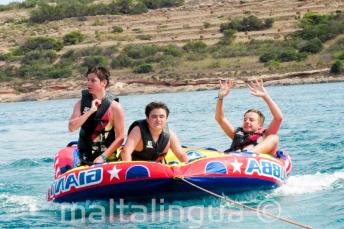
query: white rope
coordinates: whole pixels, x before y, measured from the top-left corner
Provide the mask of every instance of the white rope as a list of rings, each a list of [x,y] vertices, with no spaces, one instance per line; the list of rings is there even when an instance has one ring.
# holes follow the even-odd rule
[[[227,202],[231,203],[232,204],[238,205],[244,208],[249,210],[254,211],[263,215],[269,216],[276,219],[292,224],[298,226],[302,228],[311,229],[313,229],[313,227],[296,222],[283,217],[277,216],[268,212],[264,211],[251,207],[248,206],[236,201],[232,200],[228,198],[215,193],[201,187],[187,180],[182,177],[175,177],[175,179],[178,179],[192,186],[209,194],[222,199]]]

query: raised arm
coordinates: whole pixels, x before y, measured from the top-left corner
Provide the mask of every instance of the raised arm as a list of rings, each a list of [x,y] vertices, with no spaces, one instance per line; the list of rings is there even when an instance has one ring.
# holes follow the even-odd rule
[[[233,85],[233,81],[229,80],[225,80],[223,83],[220,79],[220,88],[218,92],[218,99],[216,104],[216,108],[215,119],[221,127],[226,134],[226,135],[232,139],[233,139],[235,131],[235,129],[233,125],[225,118],[223,108],[223,101],[224,97],[228,95],[230,93],[230,89],[231,89]]]
[[[273,134],[277,134],[278,131],[282,122],[283,118],[282,112],[278,106],[272,99],[269,95],[266,89],[264,88],[262,80],[256,80],[249,83],[248,86],[251,91],[251,94],[255,96],[260,97],[263,99],[268,106],[273,118],[268,127],[267,131],[267,135]]]
[[[185,152],[183,150],[180,144],[180,142],[175,133],[171,130],[170,131],[170,147],[173,152],[179,160],[179,161],[184,162],[190,161],[189,160],[189,159]]]

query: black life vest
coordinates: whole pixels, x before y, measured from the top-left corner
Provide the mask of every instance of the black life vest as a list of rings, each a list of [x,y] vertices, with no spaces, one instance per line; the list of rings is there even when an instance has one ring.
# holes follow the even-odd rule
[[[129,134],[132,129],[136,126],[139,126],[141,134],[141,136],[143,144],[143,150],[139,152],[135,150],[132,154],[132,160],[154,161],[158,161],[161,162],[167,152],[164,152],[165,149],[169,142],[170,136],[169,130],[167,124],[165,127],[159,137],[157,142],[154,142],[154,141],[149,130],[148,124],[145,118],[144,120],[140,120],[133,122],[129,128],[128,133]]]
[[[98,107],[97,111],[92,114],[80,128],[78,144],[79,152],[79,156],[81,164],[92,164],[95,158],[102,154],[112,143],[115,139],[115,135],[114,128],[111,124],[110,119],[111,107],[110,107],[113,100],[119,101],[115,99],[113,95],[106,93],[106,96],[102,100],[100,107]],[[82,94],[80,110],[81,114],[85,113],[90,109],[92,102],[93,98],[88,90],[83,90]]]
[[[246,148],[249,146],[254,146],[258,144],[260,142],[258,142],[263,136],[265,132],[265,128],[264,130],[263,128],[254,133],[247,133],[240,127],[236,129],[232,143],[229,149],[225,150],[225,152],[241,151],[245,151],[245,147]]]

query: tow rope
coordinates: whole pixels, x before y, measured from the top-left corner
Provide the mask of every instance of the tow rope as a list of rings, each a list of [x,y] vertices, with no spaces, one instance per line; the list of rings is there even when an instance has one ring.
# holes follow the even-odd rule
[[[237,205],[242,207],[242,208],[250,210],[261,214],[267,216],[292,224],[298,226],[302,228],[311,229],[313,229],[313,227],[296,222],[286,218],[275,215],[271,213],[254,208],[241,203],[230,199],[226,197],[220,195],[216,193],[212,192],[197,185],[187,180],[182,177],[178,177],[178,176],[174,179],[180,180],[192,186],[209,194],[222,199],[223,200],[229,203]]]

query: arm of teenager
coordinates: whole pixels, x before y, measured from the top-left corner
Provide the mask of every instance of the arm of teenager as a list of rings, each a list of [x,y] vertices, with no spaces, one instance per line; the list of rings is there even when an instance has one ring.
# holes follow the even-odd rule
[[[135,149],[138,145],[141,140],[141,134],[140,130],[138,126],[135,126],[130,132],[128,136],[124,146],[121,151],[121,157],[122,161],[132,161],[132,154]]]
[[[96,99],[92,101],[92,103],[91,107],[88,111],[81,115],[80,108],[81,104],[81,100],[78,101],[74,106],[72,114],[69,120],[68,128],[70,132],[73,132],[81,127],[85,122],[93,113],[97,111],[97,107],[96,104],[100,104],[102,102],[98,99]]]
[[[224,97],[228,95],[230,91],[230,89],[233,85],[233,81],[229,80],[225,80],[223,84],[221,80],[220,81],[220,88],[218,94],[218,99],[216,105],[215,119],[226,134],[226,135],[232,139],[234,138],[235,129],[234,127],[225,117],[223,109],[223,101]]]
[[[249,83],[248,86],[250,88],[252,96],[253,95],[262,98],[268,106],[273,118],[269,125],[267,129],[267,135],[273,134],[277,134],[283,119],[283,115],[282,112],[278,106],[272,99],[263,85],[263,81],[261,80],[256,80],[254,81]]]
[[[183,150],[180,144],[180,142],[175,133],[171,130],[170,131],[170,147],[173,152],[179,160],[179,161],[184,162],[190,161],[189,160],[189,158]]]
[[[116,102],[112,102],[112,124],[114,127],[115,134],[116,138],[115,139],[111,144],[105,151],[103,154],[106,158],[110,158],[111,154],[113,154],[120,146],[123,143],[124,139],[125,122],[125,118],[124,111],[120,104]],[[94,163],[101,163],[106,161],[100,156],[94,160]]]

